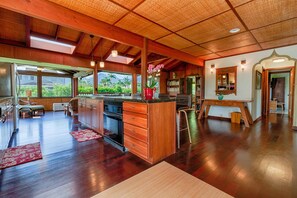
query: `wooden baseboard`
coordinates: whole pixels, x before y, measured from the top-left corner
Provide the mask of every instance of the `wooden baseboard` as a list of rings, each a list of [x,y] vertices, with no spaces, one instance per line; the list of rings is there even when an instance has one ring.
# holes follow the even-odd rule
[[[255,121],[252,122],[255,123],[259,121],[262,120],[262,116],[258,117]]]
[[[209,116],[206,118],[211,119],[218,120],[227,121],[231,122],[231,118],[222,117],[216,116]]]
[[[294,130],[297,130],[297,126],[292,126],[293,131]]]

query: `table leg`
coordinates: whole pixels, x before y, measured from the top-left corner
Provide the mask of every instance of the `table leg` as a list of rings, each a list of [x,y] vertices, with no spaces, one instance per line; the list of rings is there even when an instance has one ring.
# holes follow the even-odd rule
[[[243,104],[240,104],[239,107],[241,111],[242,117],[244,121],[246,127],[250,127],[248,119],[246,113],[245,108]]]
[[[203,102],[199,113],[198,119],[202,119],[203,114],[204,112],[205,106],[205,102]]]

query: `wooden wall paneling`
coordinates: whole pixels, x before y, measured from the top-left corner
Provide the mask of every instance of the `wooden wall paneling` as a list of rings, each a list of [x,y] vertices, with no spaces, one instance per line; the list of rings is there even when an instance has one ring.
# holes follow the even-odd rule
[[[185,72],[186,76],[196,75],[198,74],[203,76],[204,68],[205,67],[200,67],[196,65],[191,64],[187,64],[185,68],[186,71]]]
[[[79,41],[81,34],[83,34],[82,32],[68,28],[67,27],[59,26],[59,30],[57,35],[57,39],[60,38],[67,40],[73,41],[77,43]]]
[[[161,71],[160,74],[160,84],[159,82],[160,86],[160,93],[162,93],[166,94],[167,92],[167,80],[169,76],[169,72]]]
[[[1,25],[0,38],[4,40],[9,40],[13,41],[22,42],[22,43],[26,41],[25,32],[25,17],[24,15],[12,12],[12,11],[1,8],[0,9],[0,23]]]
[[[56,30],[58,25],[42,20],[35,18],[31,18],[31,31],[34,32],[45,35],[50,36],[55,38],[55,36]]]

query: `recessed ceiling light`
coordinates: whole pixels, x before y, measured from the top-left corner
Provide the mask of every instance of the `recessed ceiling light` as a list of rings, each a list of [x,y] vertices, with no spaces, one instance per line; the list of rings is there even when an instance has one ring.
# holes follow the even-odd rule
[[[234,28],[229,31],[231,33],[236,33],[240,31],[240,28]]]
[[[277,63],[282,62],[286,61],[285,60],[284,58],[275,58],[277,59],[273,59],[273,62]]]

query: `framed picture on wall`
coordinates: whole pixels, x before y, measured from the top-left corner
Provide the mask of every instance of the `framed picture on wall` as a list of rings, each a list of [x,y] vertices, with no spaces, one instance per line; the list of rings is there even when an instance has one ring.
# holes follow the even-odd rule
[[[261,73],[258,71],[256,71],[256,89],[261,89],[262,79],[262,73]]]

